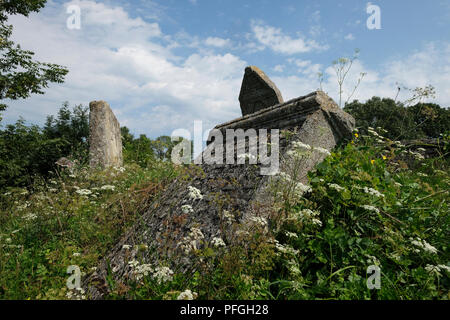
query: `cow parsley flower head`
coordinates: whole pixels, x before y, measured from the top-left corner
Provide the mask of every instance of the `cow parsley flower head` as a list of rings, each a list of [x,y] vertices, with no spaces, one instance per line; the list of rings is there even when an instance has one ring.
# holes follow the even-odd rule
[[[192,186],[188,186],[189,192],[189,197],[194,200],[201,200],[203,199],[203,195],[202,195],[200,190]]]
[[[84,195],[86,196],[92,194],[92,191],[87,189],[79,189],[75,191],[77,192],[76,193],[80,195]]]
[[[183,205],[181,208],[182,212],[185,214],[193,213],[194,211],[192,207],[193,206],[187,205]]]
[[[224,241],[223,242],[222,238],[218,237],[214,237],[211,242],[211,244],[215,247],[225,247],[226,245]]]
[[[373,206],[367,205],[362,205],[361,207],[366,210],[371,211],[376,213],[380,213],[379,209]]]
[[[177,298],[177,300],[193,300],[197,298],[198,294],[196,292],[192,292],[192,291],[188,289],[183,292],[181,292]]]
[[[157,282],[159,284],[166,282],[172,281],[173,277],[173,272],[170,268],[166,267],[156,267],[152,276]]]
[[[340,185],[332,183],[329,183],[328,186],[333,189],[339,192],[344,191],[345,189],[345,188],[340,186]]]

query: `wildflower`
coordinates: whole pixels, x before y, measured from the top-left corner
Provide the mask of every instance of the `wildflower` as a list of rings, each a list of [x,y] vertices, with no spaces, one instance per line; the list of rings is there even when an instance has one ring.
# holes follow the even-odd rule
[[[292,247],[288,245],[283,245],[281,244],[277,241],[275,244],[275,246],[280,252],[291,255],[296,255],[300,252]]]
[[[384,154],[382,157],[383,160],[386,160],[387,158]]]
[[[428,177],[428,175],[424,173],[418,172],[417,175],[423,177]]]
[[[305,185],[300,182],[297,182],[294,186],[294,194],[296,197],[300,197],[304,194],[311,191],[312,190],[310,186]]]
[[[108,190],[113,191],[115,190],[115,186],[111,185],[105,185],[103,186],[99,189],[104,190]]]
[[[363,189],[365,193],[370,194],[377,197],[383,197],[385,196],[378,191],[372,188],[364,187]]]
[[[357,139],[359,137],[358,133],[354,133],[354,135]]]
[[[376,161],[372,159],[371,161],[370,159],[371,164],[373,165],[375,162]]]
[[[223,213],[223,217],[227,222],[227,224],[231,225],[234,221],[234,215],[229,212],[230,211],[224,210]]]
[[[410,238],[411,243],[417,247],[420,248],[426,252],[430,253],[435,254],[437,253],[437,249],[428,243],[426,241],[419,238],[414,239]]]
[[[185,214],[191,213],[195,211],[193,209],[192,206],[188,205],[183,205],[181,208],[182,212]]]
[[[192,291],[188,289],[183,292],[181,292],[177,298],[177,300],[194,300],[199,295],[195,292],[192,292]]]
[[[444,270],[448,272],[450,272],[450,268],[449,266],[440,264],[440,265],[437,266],[439,267],[441,271],[445,271]]]
[[[380,213],[379,209],[373,206],[367,205],[362,205],[361,207],[366,210],[371,211],[376,213]]]
[[[66,295],[67,298],[71,300],[85,300],[86,298],[84,289],[80,288],[76,288],[72,290],[67,292]]]
[[[189,192],[189,197],[194,200],[201,200],[203,199],[203,195],[202,195],[200,190],[194,187],[190,186],[188,186]]]
[[[159,284],[170,281],[172,281],[173,277],[173,272],[170,268],[166,267],[156,267],[154,272],[152,276],[158,283]]]
[[[329,183],[328,186],[333,189],[334,189],[339,192],[344,191],[345,189],[345,188],[338,185],[339,184]]]
[[[129,250],[131,247],[131,245],[124,244],[122,247],[122,249],[127,250]]]
[[[211,244],[215,247],[225,247],[226,245],[224,241],[220,238],[218,237],[214,237],[211,242]]]
[[[440,268],[438,266],[434,266],[429,264],[427,264],[425,268],[426,271],[431,274],[434,274],[439,277],[440,275],[441,277]]]
[[[78,257],[81,256],[81,253],[76,252],[74,253],[73,254],[74,257]]]
[[[87,195],[85,196],[92,194],[92,191],[87,189],[80,189],[76,190],[76,194],[77,193],[80,195]]]
[[[33,213],[29,213],[24,216],[23,217],[24,220],[28,221],[32,221],[36,219],[37,217],[37,215]]]
[[[302,149],[311,150],[311,146],[300,141],[295,141],[292,143],[295,148]]]
[[[320,153],[324,154],[328,156],[332,155],[331,154],[330,151],[324,148],[320,147],[314,147],[314,150],[319,152]]]
[[[248,219],[256,225],[258,225],[262,227],[266,227],[268,223],[266,219],[262,217],[258,217],[254,216],[255,217],[251,217]]]
[[[286,231],[285,234],[287,237],[292,238],[298,238],[298,235],[297,234],[292,232]]]

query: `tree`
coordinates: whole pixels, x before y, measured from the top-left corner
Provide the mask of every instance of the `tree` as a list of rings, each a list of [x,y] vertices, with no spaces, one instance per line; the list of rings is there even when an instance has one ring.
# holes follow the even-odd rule
[[[15,100],[28,98],[32,94],[43,94],[43,88],[47,88],[50,83],[62,83],[68,71],[65,67],[55,64],[38,62],[32,59],[34,54],[32,51],[22,50],[20,46],[9,39],[12,33],[13,27],[7,24],[8,15],[20,14],[27,17],[32,12],[37,12],[44,7],[46,0],[0,0],[0,100],[7,99]],[[0,102],[0,112],[6,109],[7,105]]]

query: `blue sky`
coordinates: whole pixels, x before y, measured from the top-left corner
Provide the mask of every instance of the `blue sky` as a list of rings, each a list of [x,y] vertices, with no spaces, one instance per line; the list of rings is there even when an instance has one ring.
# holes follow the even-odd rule
[[[278,86],[285,100],[310,93],[319,87],[317,72],[324,72],[323,89],[337,101],[338,88],[331,61],[343,56],[351,56],[355,48],[361,49],[359,58],[350,71],[344,90],[344,101],[352,90],[361,72],[367,73],[353,99],[365,100],[373,96],[395,97],[397,84],[411,88],[432,84],[436,89],[436,97],[433,101],[446,107],[450,106],[450,2],[443,0],[426,1],[410,0],[371,1],[381,9],[381,29],[369,30],[365,24],[370,15],[366,11],[367,1],[352,0],[292,1],[183,0],[127,1],[49,1],[42,11],[27,18],[14,16],[9,19],[14,26],[14,38],[24,48],[36,52],[37,59],[61,64],[70,68],[65,84],[52,84],[43,95],[36,95],[26,100],[8,102],[10,107],[4,114],[4,123],[15,122],[20,115],[30,122],[42,124],[48,114],[56,113],[63,101],[86,105],[93,100],[105,100],[109,102],[121,124],[128,126],[134,134],[144,133],[153,138],[180,128],[192,130],[194,120],[203,120],[205,129],[240,116],[238,97],[245,65],[255,65],[261,68]],[[66,7],[76,4],[81,10],[81,28],[77,30],[68,29]],[[410,94],[403,89],[399,100],[408,98]]]

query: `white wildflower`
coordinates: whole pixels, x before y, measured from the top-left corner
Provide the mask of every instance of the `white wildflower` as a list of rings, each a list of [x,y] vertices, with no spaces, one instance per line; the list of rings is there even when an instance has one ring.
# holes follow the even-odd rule
[[[158,283],[159,284],[170,281],[172,281],[173,277],[173,272],[170,268],[166,267],[156,267],[152,276]]]
[[[364,187],[363,189],[365,193],[370,194],[377,197],[384,197],[384,195],[380,193],[380,192],[375,189],[369,187],[368,189],[368,187]]]
[[[340,186],[340,185],[332,183],[329,183],[328,186],[333,189],[334,189],[339,192],[344,191],[345,189],[345,188]]]
[[[294,238],[294,239],[298,238],[298,235],[297,234],[292,232],[286,231],[285,234],[288,238]]]
[[[28,221],[32,221],[36,219],[37,217],[38,216],[34,213],[29,213],[23,216],[23,218],[24,220]]]
[[[111,185],[105,185],[103,186],[99,189],[104,190],[108,190],[113,191],[115,190],[115,186]]]
[[[122,247],[122,249],[127,250],[129,250],[131,247],[131,245],[124,244]]]
[[[80,195],[87,195],[85,196],[92,194],[92,191],[87,189],[79,189],[75,191],[77,192],[76,193]]]
[[[249,220],[250,221],[255,225],[258,225],[262,227],[266,227],[268,224],[267,220],[265,218],[261,217],[252,216],[254,217],[250,217]]]
[[[332,155],[331,154],[330,151],[324,148],[320,147],[314,147],[314,150],[319,152],[320,153],[324,154],[328,156]]]
[[[417,247],[420,248],[426,252],[430,253],[435,254],[437,253],[437,249],[428,243],[426,241],[419,238],[414,239],[410,238],[411,243]]]
[[[441,276],[440,269],[438,266],[434,266],[434,265],[427,264],[425,268],[425,269],[428,273],[437,275],[438,277]]]
[[[193,206],[187,205],[183,205],[181,208],[182,212],[185,214],[193,213],[194,211],[192,207]]]
[[[362,205],[361,207],[366,210],[371,211],[376,213],[380,213],[379,209],[373,206],[367,205]]]
[[[311,146],[300,141],[295,141],[292,143],[295,148],[302,149],[311,150]]]
[[[188,186],[189,192],[189,197],[194,200],[201,200],[203,199],[203,195],[202,195],[200,190],[192,186]]]
[[[76,252],[74,253],[73,254],[74,257],[78,257],[81,256],[81,253]]]
[[[177,298],[177,300],[194,300],[199,295],[195,292],[192,292],[192,291],[188,289],[183,292],[181,292]]]
[[[223,242],[222,238],[218,237],[214,237],[211,242],[211,244],[215,247],[225,247],[226,245],[224,241]]]
[[[224,210],[223,213],[223,218],[226,220],[227,224],[231,225],[235,220],[235,219],[234,215],[229,212],[230,211]]]

